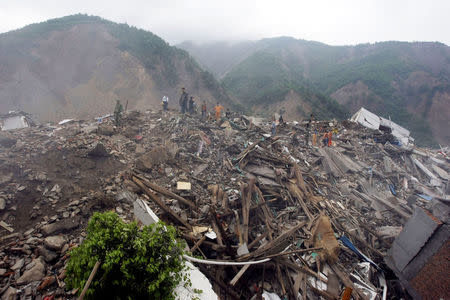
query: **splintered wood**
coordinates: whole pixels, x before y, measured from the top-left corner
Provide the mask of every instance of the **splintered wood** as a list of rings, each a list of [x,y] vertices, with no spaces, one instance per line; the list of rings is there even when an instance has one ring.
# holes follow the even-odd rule
[[[324,187],[328,189],[334,187],[332,183],[317,179],[305,171],[285,153],[275,137],[264,140],[259,140],[250,145],[232,160],[222,158],[222,170],[238,170],[243,176],[235,182],[235,187],[231,192],[226,182],[211,183],[203,180],[199,181],[207,191],[207,198],[194,202],[151,182],[142,176],[135,174],[132,179],[146,195],[178,224],[181,236],[186,239],[191,248],[192,253],[200,254],[207,259],[216,259],[222,262],[240,263],[240,266],[220,266],[200,265],[200,269],[211,279],[221,299],[250,298],[255,294],[261,296],[262,289],[276,291],[282,297],[293,299],[308,299],[308,294],[327,299],[336,299],[345,287],[351,287],[354,299],[367,299],[366,295],[353,283],[337,264],[339,260],[340,246],[335,235],[336,230],[343,232],[349,231],[347,235],[359,244],[370,248],[371,252],[378,255],[377,250],[366,242],[359,234],[342,225],[342,220],[349,220],[352,225],[357,226],[358,222],[354,217],[348,216],[344,205],[328,198],[327,194],[323,192]],[[158,197],[157,193],[178,201],[185,206],[181,211],[171,209]],[[191,227],[209,229],[209,232],[194,232]],[[186,218],[181,216],[183,211],[192,213]],[[269,260],[259,264],[248,264],[260,260]],[[253,286],[248,290],[250,281]]]

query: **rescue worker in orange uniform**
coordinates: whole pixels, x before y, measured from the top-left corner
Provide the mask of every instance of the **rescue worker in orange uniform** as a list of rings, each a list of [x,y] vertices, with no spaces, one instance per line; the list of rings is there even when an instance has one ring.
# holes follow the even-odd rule
[[[221,111],[223,110],[223,106],[221,106],[218,102],[217,104],[214,108],[215,112],[215,115],[216,121],[219,121],[221,117]]]

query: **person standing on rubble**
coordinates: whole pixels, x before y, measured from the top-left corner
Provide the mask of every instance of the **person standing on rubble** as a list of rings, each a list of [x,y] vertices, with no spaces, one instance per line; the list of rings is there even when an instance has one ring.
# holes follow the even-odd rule
[[[325,130],[323,137],[322,138],[323,145],[325,148],[328,144],[328,134]]]
[[[123,108],[122,104],[121,104],[119,99],[116,100],[116,105],[114,111],[114,117],[115,125],[118,126],[120,125],[122,117]]]
[[[331,130],[328,132],[328,147],[331,147],[332,145],[332,136],[333,134]]]
[[[169,98],[167,96],[163,96],[162,101],[163,111],[167,111],[168,110],[168,106]]]
[[[206,101],[203,101],[201,108],[201,113],[202,119],[205,119],[206,117],[207,112],[207,108]]]
[[[310,117],[306,126],[305,143],[306,146],[308,146],[309,141],[310,131],[314,117],[313,112],[312,114],[311,112]]]
[[[231,112],[229,108],[227,108],[225,113],[225,117],[229,120],[231,117]]]
[[[313,134],[312,137],[312,145],[315,146],[317,145],[317,138],[318,134],[317,129],[315,129]]]
[[[193,114],[194,112],[194,98],[192,95],[189,99],[188,106],[188,110],[189,114]]]
[[[179,100],[179,104],[181,108],[181,113],[184,114],[186,113],[186,110],[188,102],[188,93],[186,92],[184,87],[182,87],[182,93]]]
[[[274,115],[272,118],[271,129],[271,133],[272,135],[276,135],[276,119]]]
[[[222,107],[218,101],[217,104],[214,108],[215,112],[215,116],[217,123],[220,120],[221,116],[221,112],[223,108],[223,105]]]

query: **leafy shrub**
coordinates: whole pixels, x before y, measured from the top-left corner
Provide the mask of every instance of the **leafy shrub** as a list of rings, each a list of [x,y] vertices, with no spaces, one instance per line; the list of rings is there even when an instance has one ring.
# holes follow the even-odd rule
[[[70,257],[67,267],[67,274],[66,283],[69,288],[83,288],[96,261],[100,260],[101,264],[94,278],[86,295],[90,299],[174,299],[173,290],[182,280],[190,282],[188,278],[182,278],[182,271],[185,267],[184,262],[181,257],[183,246],[175,240],[175,228],[161,222],[139,229],[136,222],[125,223],[114,212],[95,213],[88,223],[87,236],[81,245],[70,252]]]

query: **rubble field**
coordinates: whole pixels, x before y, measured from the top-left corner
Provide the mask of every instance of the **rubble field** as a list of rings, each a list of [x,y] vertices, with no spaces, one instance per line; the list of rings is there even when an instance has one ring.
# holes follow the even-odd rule
[[[291,122],[277,125],[277,134],[271,135],[270,121],[251,117],[235,115],[217,122],[175,112],[148,111],[144,112],[133,111],[126,114],[122,126],[116,127],[106,118],[101,124],[84,121],[72,121],[59,125],[50,124],[0,132],[0,293],[3,299],[75,299],[78,291],[64,289],[65,267],[69,250],[82,242],[88,220],[94,211],[114,210],[126,221],[134,220],[135,201],[143,201],[163,220],[177,227],[180,237],[186,240],[189,252],[201,262],[195,264],[210,281],[219,299],[305,299],[370,299],[407,299],[411,298],[385,261],[389,248],[417,207],[429,208],[431,198],[448,201],[450,163],[445,149],[435,150],[390,145],[393,136],[347,121],[313,121],[309,129],[305,123]],[[312,145],[312,131],[336,130],[331,147],[323,147],[320,135],[316,146]]]

